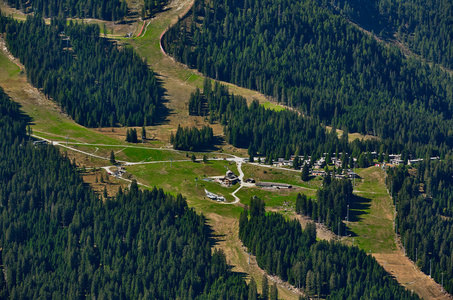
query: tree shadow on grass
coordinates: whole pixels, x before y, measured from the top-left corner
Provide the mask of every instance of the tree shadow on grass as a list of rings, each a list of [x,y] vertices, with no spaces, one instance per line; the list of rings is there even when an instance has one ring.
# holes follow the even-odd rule
[[[369,209],[371,205],[371,199],[365,198],[360,196],[354,195],[352,199],[351,200],[349,208],[349,221],[352,222],[357,222],[361,220],[362,220],[362,215],[366,214],[365,210]]]
[[[225,241],[226,239],[226,235],[216,234],[211,225],[209,225],[205,220],[205,227],[207,231],[207,233],[209,237],[209,243],[211,247],[218,246],[220,242]],[[208,199],[207,201],[209,201]]]
[[[205,152],[217,151],[221,149],[221,145],[223,145],[225,141],[223,137],[219,136],[215,136],[214,135],[213,140],[211,147],[204,149],[205,150],[200,152]]]
[[[158,112],[154,125],[164,125],[169,123],[168,116],[175,113],[165,105],[165,104],[169,102],[168,97],[168,91],[163,86],[164,80],[161,78],[166,76],[156,73],[154,73],[155,78],[157,83],[159,87],[159,95],[160,101],[158,102],[157,109]]]
[[[216,234],[211,225],[207,224],[206,220],[205,222],[205,227],[209,236],[209,240],[210,246],[212,249],[213,247],[219,249],[219,243],[226,240],[226,238],[225,240],[226,235],[218,234]],[[232,270],[235,266],[228,263],[227,266],[229,271],[230,270],[234,275],[239,275],[242,279],[248,276],[248,274],[243,272],[232,271]]]

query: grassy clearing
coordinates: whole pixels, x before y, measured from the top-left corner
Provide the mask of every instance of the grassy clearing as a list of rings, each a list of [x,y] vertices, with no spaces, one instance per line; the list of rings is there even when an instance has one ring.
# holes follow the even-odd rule
[[[350,143],[356,139],[365,140],[378,139],[377,137],[370,135],[363,135],[359,133],[349,133],[348,135],[348,139]],[[338,137],[341,137],[343,134],[343,130],[339,129],[336,129],[336,130]],[[332,130],[332,127],[330,126],[326,126],[326,129],[330,131]]]
[[[126,155],[130,161],[134,161],[138,162],[145,161],[143,162],[150,161],[159,161],[172,160],[170,159],[177,160],[188,159],[185,154],[180,153],[171,151],[166,151],[151,149],[139,149],[130,147],[132,148],[127,148],[122,151]]]
[[[284,189],[264,189],[254,187],[250,188],[242,188],[236,195],[241,199],[241,203],[246,205],[250,205],[250,199],[255,196],[265,201],[267,208],[277,208],[284,207],[284,202],[288,202],[290,207],[294,208],[295,204],[295,200],[298,193],[302,193],[312,197],[314,196],[315,192],[313,191],[300,188]]]
[[[394,209],[391,199],[386,190],[384,183],[384,171],[377,167],[372,167],[356,171],[362,179],[357,181],[355,188],[356,202],[350,206],[350,219],[356,222],[350,222],[349,226],[352,232],[352,237],[349,238],[349,243],[354,237],[354,243],[367,252],[378,253],[389,253],[396,250],[393,228],[393,215]]]
[[[265,102],[261,104],[264,108],[269,109],[276,111],[281,111],[285,110],[285,108],[279,105],[272,102]]]
[[[309,182],[304,182],[300,179],[301,173],[294,170],[286,170],[255,165],[249,164],[243,164],[242,168],[244,173],[244,178],[253,178],[257,181],[267,181],[272,182],[285,183],[300,187],[303,187],[309,189],[318,189],[321,185],[322,181],[317,178],[312,178]]]
[[[6,79],[10,78],[14,78],[18,76],[19,76],[21,70],[20,70],[19,66],[18,66],[10,61],[6,56],[2,55],[0,55],[0,81],[6,80]]]
[[[225,196],[228,203],[235,199],[230,195],[238,186],[226,188],[217,183],[205,181],[203,179],[210,176],[220,176],[225,174],[226,169],[224,161],[213,161],[206,164],[202,163],[194,163],[190,162],[173,162],[171,168],[169,163],[157,163],[133,166],[128,166],[127,171],[132,174],[142,182],[150,186],[155,186],[161,188],[173,194],[181,193],[188,201],[191,206],[204,213],[213,213],[221,215],[223,217],[238,217],[242,209],[240,206],[223,204],[210,200],[205,197],[205,188],[211,192]],[[237,166],[233,165],[229,168],[237,173]],[[198,177],[198,183],[194,180]]]
[[[7,5],[4,1],[0,1],[0,9],[2,13],[8,16],[10,16],[18,20],[24,20],[26,19],[26,15],[22,12],[21,11],[11,7]]]
[[[193,153],[197,159],[202,159],[204,155],[209,159],[227,157],[222,154],[204,152],[200,153],[179,151],[171,149],[159,149],[148,147],[144,144],[134,144],[128,143],[124,145],[108,145],[74,144],[69,144],[69,146],[85,152],[94,154],[101,156],[108,157],[113,149],[116,159],[131,162],[141,162],[166,161],[189,160]],[[223,164],[227,165],[231,168],[236,168],[235,165],[225,161]],[[54,137],[53,140],[57,140]]]

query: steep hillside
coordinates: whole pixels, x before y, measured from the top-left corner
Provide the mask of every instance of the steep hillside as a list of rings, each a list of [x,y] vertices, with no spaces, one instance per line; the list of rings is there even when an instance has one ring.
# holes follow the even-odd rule
[[[453,24],[451,20],[453,17],[453,7],[451,1],[439,0],[419,1],[421,0],[377,0],[369,1],[347,0],[340,0],[338,1],[325,1],[324,5],[338,11],[343,15],[370,31],[372,31],[384,38],[389,39],[395,38],[416,53],[426,60],[440,64],[449,69],[453,69],[453,48],[451,42],[453,38]]]
[[[450,75],[436,67],[430,68],[416,60],[407,59],[396,49],[381,44],[339,16],[309,0],[294,3],[288,0],[274,1],[200,1],[195,3],[191,14],[173,27],[163,38],[164,49],[178,60],[213,78],[230,82],[259,91],[326,124],[332,124],[339,128],[348,128],[350,132],[359,132],[405,143],[410,151],[425,153],[429,147],[440,153],[446,153],[453,143],[451,130],[453,108],[452,93],[453,82]]]

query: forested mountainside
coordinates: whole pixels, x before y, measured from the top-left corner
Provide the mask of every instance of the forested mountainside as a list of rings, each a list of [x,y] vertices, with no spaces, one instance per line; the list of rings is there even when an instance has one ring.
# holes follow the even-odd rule
[[[162,11],[165,7],[170,1],[168,0],[144,0],[144,4],[142,8],[141,14],[142,18],[144,18],[148,16],[152,16],[158,12]]]
[[[64,19],[52,19],[51,25],[46,25],[41,17],[38,15],[33,17],[29,16],[25,22],[19,22],[3,16],[0,17],[0,32],[5,32],[8,49],[24,64],[29,82],[43,91],[45,95],[51,98],[78,123],[88,127],[111,126],[132,126],[153,125],[158,117],[157,109],[160,103],[162,92],[153,72],[131,47],[116,45],[112,42],[99,36],[100,29],[97,25],[76,24],[71,21],[67,25]]]
[[[436,67],[431,67],[413,59],[407,59],[395,48],[387,47],[361,31],[342,17],[334,14],[313,0],[294,1],[286,0],[264,0],[218,1],[196,0],[189,16],[181,20],[166,33],[162,41],[164,49],[178,60],[201,71],[209,77],[230,82],[259,91],[274,98],[278,102],[294,107],[318,122],[355,132],[375,135],[383,139],[391,139],[404,144],[421,145],[447,152],[453,145],[452,117],[453,113],[453,80],[449,74]]]
[[[377,139],[348,141],[348,135],[346,131],[339,139],[334,127],[330,132],[326,132],[325,127],[319,124],[316,119],[306,117],[295,111],[289,110],[276,111],[264,108],[254,101],[248,106],[245,98],[230,93],[227,87],[217,82],[212,83],[210,79],[204,79],[203,92],[195,90],[190,97],[188,106],[189,114],[193,115],[206,116],[210,123],[219,122],[224,128],[226,141],[236,147],[248,149],[250,157],[256,155],[265,156],[269,163],[271,159],[284,158],[289,159],[291,155],[297,154],[316,159],[323,157],[325,152],[331,157],[341,157],[346,166],[351,156],[358,159],[359,167],[366,167],[373,162],[371,158],[364,157],[360,158],[362,153],[374,151],[381,154],[386,153],[403,153],[403,158],[407,159],[409,154],[419,157],[436,154],[444,155],[450,150],[444,147],[441,152],[428,145],[411,142],[404,144],[397,140],[391,139],[381,140]]]
[[[177,134],[171,133],[170,142],[173,146],[174,149],[184,150],[191,151],[197,151],[202,150],[209,149],[213,147],[214,139],[213,131],[211,127],[203,125],[202,129],[198,129],[194,127],[191,128],[178,126],[176,133]]]
[[[97,0],[93,1],[83,0],[14,0],[6,0],[5,2],[9,5],[24,12],[32,12],[41,14],[46,18],[64,17],[85,18],[93,18],[118,21],[123,19],[128,14],[128,8],[125,0]]]
[[[351,19],[351,20],[385,38],[394,35],[411,50],[425,59],[442,65],[450,69],[453,69],[453,25],[452,21],[453,15],[453,2],[446,0],[374,0],[370,1],[350,0],[338,0],[336,1],[325,1],[324,6],[330,7]]]
[[[211,251],[211,242],[205,218],[189,208],[181,195],[173,197],[156,188],[150,191],[140,191],[134,181],[128,191],[120,191],[114,198],[102,199],[83,183],[69,159],[61,155],[58,149],[50,145],[34,145],[26,135],[25,128],[26,124],[16,104],[0,89],[0,208],[0,249],[1,255],[0,298],[23,299],[55,298],[76,299],[82,298],[163,299],[248,299],[248,287],[241,275],[231,272],[222,251]]]
[[[316,201],[308,198],[304,195],[298,194],[295,207],[296,213],[308,216],[314,221],[325,224],[332,232],[337,233],[340,231],[341,233],[345,232],[346,223],[341,222],[347,218],[347,205],[354,202],[353,187],[351,181],[348,179],[332,179],[329,173],[328,175],[324,177],[322,188],[317,191],[316,196]]]
[[[407,254],[425,273],[430,275],[439,283],[443,282],[443,286],[449,293],[453,293],[453,173],[453,160],[450,158],[444,161],[426,161],[417,166],[416,172],[409,173],[407,168],[391,169],[387,178],[388,189],[393,193],[397,211],[396,220],[397,231],[401,237],[401,242]]]
[[[250,212],[246,208],[240,217],[240,229],[239,236],[244,244],[256,257],[258,265],[269,273],[288,281],[295,286],[303,288],[311,296],[324,296],[328,299],[418,299],[418,295],[413,295],[401,286],[377,263],[375,259],[356,247],[349,247],[340,243],[323,241],[316,241],[316,228],[313,222],[303,231],[298,220],[287,221],[280,213],[265,213],[264,201],[257,198],[251,200]]]

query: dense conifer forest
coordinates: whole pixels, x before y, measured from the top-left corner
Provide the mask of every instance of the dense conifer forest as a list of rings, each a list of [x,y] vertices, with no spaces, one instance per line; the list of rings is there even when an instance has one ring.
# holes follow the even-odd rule
[[[164,8],[169,2],[169,0],[144,0],[144,5],[142,8],[142,18],[144,18],[148,16],[152,16],[156,13],[162,11]]]
[[[451,294],[453,291],[453,184],[453,160],[451,158],[440,162],[426,160],[409,172],[407,168],[390,169],[387,181],[389,191],[393,193],[397,211],[396,218],[396,230],[400,235],[402,244],[408,256],[427,274],[432,276],[438,283],[442,283],[442,276],[445,289]]]
[[[298,113],[288,110],[278,112],[266,109],[254,101],[248,106],[245,98],[229,93],[228,88],[218,82],[213,83],[207,78],[204,83],[203,93],[197,90],[191,95],[189,102],[189,114],[207,116],[210,123],[218,122],[224,126],[226,141],[236,147],[248,149],[251,156],[258,154],[267,156],[269,160],[281,157],[288,157],[293,154],[320,156],[326,151],[341,151],[350,149],[346,138],[339,139],[336,133],[327,134],[325,129],[315,121],[302,117]],[[379,147],[372,142],[365,142],[366,146],[359,143],[355,145],[357,149]]]
[[[266,157],[267,162],[281,158],[289,159],[291,155],[298,154],[306,157],[311,156],[312,160],[320,158],[325,154],[330,157],[339,157],[344,163],[343,168],[347,167],[352,156],[357,159],[359,167],[366,167],[373,162],[369,152],[375,151],[380,154],[380,161],[383,161],[383,153],[404,153],[403,158],[407,159],[411,155],[418,157],[424,157],[428,155],[443,155],[449,151],[446,147],[442,152],[436,151],[428,145],[403,144],[393,139],[381,140],[377,139],[348,141],[346,132],[339,138],[334,127],[329,132],[314,119],[305,117],[296,111],[289,109],[278,111],[264,108],[255,100],[248,106],[245,98],[230,93],[227,87],[217,82],[206,79],[204,83],[203,92],[197,90],[192,93],[188,103],[189,114],[205,116],[210,123],[219,122],[224,128],[226,141],[236,147],[248,149],[250,157],[258,154]],[[352,167],[352,161],[349,165]]]
[[[302,288],[310,296],[320,295],[325,296],[329,299],[418,299],[417,295],[413,295],[402,287],[377,263],[375,259],[356,247],[349,247],[336,242],[316,241],[316,228],[314,224],[308,224],[306,229],[302,230],[300,223],[296,220],[287,221],[283,216],[277,213],[265,213],[264,202],[256,198],[251,200],[250,211],[244,210],[240,217],[240,228],[239,237],[250,252],[255,255],[258,265],[269,273],[289,281],[292,285]]]
[[[429,0],[425,1],[415,0],[374,0],[370,1],[348,0],[337,0],[335,1],[325,1],[324,6],[330,7],[351,19],[367,29],[374,32],[384,38],[389,38],[394,34],[411,50],[429,61],[438,63],[450,69],[453,69],[453,24],[451,20],[453,17],[453,5],[451,1],[437,0]]]
[[[445,153],[453,146],[452,116],[453,110],[453,81],[450,75],[437,67],[431,67],[414,59],[407,59],[395,48],[382,45],[340,16],[333,14],[330,9],[324,8],[315,1],[265,0],[218,1],[197,0],[190,15],[173,26],[163,38],[164,49],[178,60],[202,72],[212,78],[230,82],[259,91],[270,96],[276,101],[297,109],[314,120],[353,132],[375,135],[385,140],[390,138],[411,148],[421,146]]]
[[[83,183],[73,164],[52,145],[34,145],[25,132],[26,123],[18,107],[0,90],[0,203],[0,248],[1,255],[0,298],[23,299],[55,298],[76,299],[82,298],[111,299],[177,299],[248,299],[248,287],[240,274],[232,273],[221,250],[211,251],[210,233],[204,217],[196,214],[181,196],[171,196],[156,188],[150,191],[140,191],[135,181],[127,191],[120,190],[115,197],[102,199]]]
[[[68,0],[63,0],[59,1],[55,0],[7,0],[6,3],[11,6],[24,12],[32,12],[41,14],[46,18],[64,17],[85,18],[94,18],[106,20],[120,21],[128,14],[128,8],[125,0],[97,0],[95,1],[79,0],[72,1]]]
[[[6,40],[8,48],[14,56],[18,57],[25,66],[28,80],[52,99],[79,124],[89,127],[108,126],[132,126],[153,125],[158,117],[158,108],[161,97],[161,90],[154,74],[143,60],[130,47],[117,45],[99,35],[100,30],[97,25],[76,24],[71,21],[66,26],[66,19],[52,19],[50,26],[45,25],[44,21],[40,16],[30,17],[24,22],[18,22],[3,16],[0,19],[0,32],[6,32]]]
[[[212,128],[204,125],[200,130],[194,127],[191,128],[187,127],[184,128],[178,125],[178,130],[177,128],[176,134],[171,133],[170,142],[173,145],[174,149],[184,150],[191,151],[196,151],[210,149],[213,147],[214,137]]]
[[[331,178],[329,174],[324,178],[322,188],[317,191],[316,197],[316,201],[308,198],[304,195],[298,194],[296,201],[296,213],[308,216],[313,220],[323,223],[335,233],[339,233],[344,236],[345,226],[343,222],[347,215],[347,205],[349,204],[349,200],[353,201],[354,196],[351,181],[347,179],[340,180]]]

